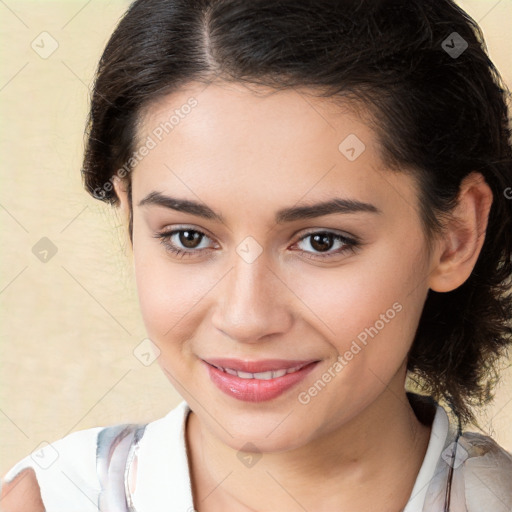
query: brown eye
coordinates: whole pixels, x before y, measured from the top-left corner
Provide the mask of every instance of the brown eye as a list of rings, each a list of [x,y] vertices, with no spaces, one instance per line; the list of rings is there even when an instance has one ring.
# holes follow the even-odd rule
[[[168,252],[176,256],[183,257],[195,256],[199,254],[206,254],[207,251],[211,251],[212,247],[207,242],[211,239],[205,233],[193,229],[183,228],[154,234],[153,237],[160,239],[162,244]],[[202,243],[206,240],[206,246]]]
[[[362,244],[359,240],[351,238],[332,232],[319,231],[304,235],[295,245],[300,245],[309,239],[309,247],[313,250],[308,250],[300,249],[300,252],[309,259],[315,259],[319,260],[336,257],[348,252],[355,252],[355,249]],[[331,250],[334,246],[338,246],[335,250]]]
[[[323,251],[328,250],[332,247],[333,243],[333,235],[328,233],[317,234],[311,235],[311,247],[317,251]]]
[[[177,232],[179,233],[178,238],[180,243],[185,247],[189,249],[196,249],[199,241],[200,243],[204,235],[196,231],[190,230],[184,230]]]

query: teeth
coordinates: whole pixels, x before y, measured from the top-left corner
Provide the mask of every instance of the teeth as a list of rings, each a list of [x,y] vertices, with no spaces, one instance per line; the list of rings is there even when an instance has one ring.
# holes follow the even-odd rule
[[[265,371],[267,372],[262,372],[254,373],[254,378],[257,379],[265,380],[269,380],[273,378],[273,372],[271,371]]]
[[[282,377],[287,374],[295,372],[302,368],[305,365],[300,365],[295,367],[287,369],[279,369],[279,370],[254,373],[239,371],[229,368],[215,367],[220,370],[231,375],[236,376],[240,378],[247,379],[268,380],[276,378]]]

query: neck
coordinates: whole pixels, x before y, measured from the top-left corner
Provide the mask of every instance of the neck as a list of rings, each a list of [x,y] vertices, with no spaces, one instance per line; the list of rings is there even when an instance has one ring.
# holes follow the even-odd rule
[[[271,510],[401,510],[406,505],[424,457],[430,436],[430,426],[420,422],[410,404],[402,385],[401,391],[388,388],[359,415],[348,423],[296,449],[283,452],[267,453],[252,467],[244,467],[237,457],[238,452],[220,441],[201,425],[199,418],[191,411],[187,424],[187,434],[192,485],[196,508],[202,511],[231,510],[246,511]]]

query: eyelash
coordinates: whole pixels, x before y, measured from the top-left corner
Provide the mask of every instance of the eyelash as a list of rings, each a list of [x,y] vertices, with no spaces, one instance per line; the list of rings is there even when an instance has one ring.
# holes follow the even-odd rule
[[[319,230],[310,232],[302,236],[294,245],[306,239],[315,235],[323,234],[331,235],[334,241],[343,242],[344,246],[336,251],[327,253],[318,253],[313,257],[309,251],[299,250],[307,259],[317,260],[323,260],[349,252],[354,253],[356,249],[362,245],[360,241],[354,238],[350,238],[327,230]],[[203,241],[203,237],[210,238],[203,231],[187,228],[183,228],[165,232],[157,233],[153,236],[160,240],[165,249],[178,257],[192,257],[193,255],[204,251],[204,249],[189,249],[185,250],[177,248],[170,240],[173,235],[187,231],[200,234]]]

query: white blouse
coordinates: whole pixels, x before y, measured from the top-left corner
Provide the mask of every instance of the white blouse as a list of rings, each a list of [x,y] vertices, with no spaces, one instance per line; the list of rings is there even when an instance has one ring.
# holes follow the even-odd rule
[[[147,424],[137,443],[131,442],[130,452],[122,458],[116,470],[126,485],[119,485],[118,499],[121,506],[99,507],[102,487],[97,457],[99,443],[111,446],[99,436],[105,427],[90,428],[70,434],[21,460],[7,473],[5,480],[10,481],[23,469],[30,467],[34,469],[41,491],[41,496],[47,512],[95,512],[99,510],[149,512],[194,512],[185,438],[185,426],[190,407],[184,401],[162,418]],[[449,428],[449,419],[444,409],[437,405],[429,442],[424,460],[418,474],[409,500],[404,512],[423,512],[427,490],[435,475],[436,468],[446,447]],[[136,452],[137,458],[137,472],[134,492],[125,491],[131,478],[131,463]],[[126,496],[128,505],[123,504]],[[113,458],[112,467],[117,463]]]

